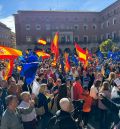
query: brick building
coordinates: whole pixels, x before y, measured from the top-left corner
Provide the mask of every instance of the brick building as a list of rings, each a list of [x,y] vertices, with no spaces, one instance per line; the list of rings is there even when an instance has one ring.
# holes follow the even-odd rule
[[[59,40],[60,40],[61,45],[63,43],[68,44],[72,43],[75,41],[82,44],[82,43],[87,44],[93,43],[94,44],[99,43],[104,40],[108,38],[111,38],[117,42],[119,42],[120,40],[120,0],[119,0],[114,3],[105,9],[100,12],[89,12],[69,11],[18,11],[18,13],[14,15],[15,19],[16,37],[17,46],[19,47],[22,46],[23,48],[23,44],[27,46],[35,45],[36,44],[38,39],[41,38],[46,39],[48,43],[50,43],[52,39],[55,32],[59,30],[60,36]]]
[[[13,47],[11,39],[11,32],[10,28],[7,27],[7,26],[0,22],[0,45],[6,46]]]

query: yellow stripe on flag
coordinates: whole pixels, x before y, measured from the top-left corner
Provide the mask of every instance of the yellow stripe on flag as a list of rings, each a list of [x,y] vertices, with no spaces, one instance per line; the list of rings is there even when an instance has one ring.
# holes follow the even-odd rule
[[[86,60],[87,59],[86,54],[84,54],[80,52],[77,50],[76,50],[79,58],[80,58],[84,60]]]
[[[41,39],[39,39],[38,42],[39,44],[46,45],[47,42],[45,40]]]

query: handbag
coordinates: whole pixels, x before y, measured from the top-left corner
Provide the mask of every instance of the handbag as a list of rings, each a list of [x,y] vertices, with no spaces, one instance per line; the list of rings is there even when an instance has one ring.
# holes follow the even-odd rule
[[[45,110],[43,106],[39,108],[36,108],[36,114],[39,116],[41,116],[45,114]]]

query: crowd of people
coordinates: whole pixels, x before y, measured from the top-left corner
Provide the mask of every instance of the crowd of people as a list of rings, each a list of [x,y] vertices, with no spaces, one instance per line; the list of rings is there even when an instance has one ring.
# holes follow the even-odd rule
[[[0,117],[1,129],[83,129],[87,129],[90,123],[95,125],[94,129],[120,129],[120,113],[119,115],[120,107],[120,66],[118,62],[114,63],[110,60],[104,61],[98,61],[96,64],[96,59],[92,60],[87,69],[83,68],[82,64],[77,64],[79,65],[72,64],[70,70],[67,74],[63,71],[61,67],[57,67],[51,66],[50,62],[48,59],[41,62],[37,70],[35,78],[32,84],[30,85],[25,84],[25,78],[20,77],[20,72],[16,71],[6,80],[3,79],[2,74],[3,68],[1,64],[0,73]],[[102,70],[103,70],[104,68],[104,74]]]

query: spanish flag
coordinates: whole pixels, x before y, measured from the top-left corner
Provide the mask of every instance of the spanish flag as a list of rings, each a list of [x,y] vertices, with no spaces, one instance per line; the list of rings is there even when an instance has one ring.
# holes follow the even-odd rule
[[[42,45],[46,45],[47,43],[44,39],[40,39],[39,38],[38,43]]]
[[[15,61],[11,60],[6,64],[6,67],[4,75],[4,80],[7,80],[9,76],[11,76],[13,70],[13,66],[14,62]]]
[[[51,66],[56,67],[57,63],[56,57],[54,57],[53,62],[52,60]]]
[[[57,31],[56,33],[53,40],[51,44],[51,54],[52,52],[55,56],[56,60],[58,59],[59,55],[59,48],[58,44],[59,38],[59,33]]]
[[[76,42],[75,45],[76,50],[79,60],[83,62],[84,64],[86,60],[87,60],[86,51],[81,48]]]
[[[84,66],[85,71],[86,70],[88,65],[88,61],[89,53],[87,47],[86,50],[86,60]]]
[[[44,59],[50,58],[50,55],[49,54],[42,51],[36,51],[36,53],[40,58],[41,56],[43,60]]]
[[[64,69],[65,67],[65,71],[67,74],[70,70],[70,66],[69,59],[68,57],[69,57],[68,53],[65,53],[64,57],[65,55],[65,64]]]

